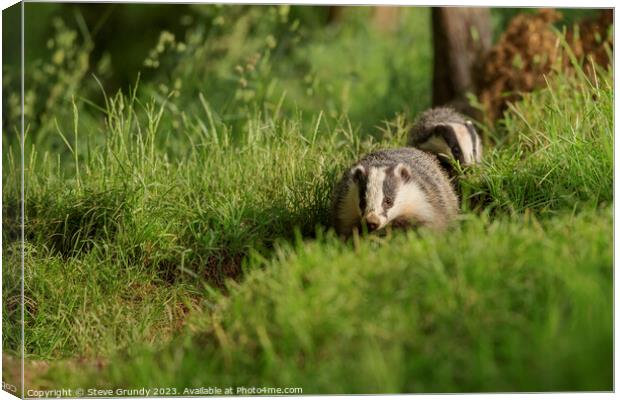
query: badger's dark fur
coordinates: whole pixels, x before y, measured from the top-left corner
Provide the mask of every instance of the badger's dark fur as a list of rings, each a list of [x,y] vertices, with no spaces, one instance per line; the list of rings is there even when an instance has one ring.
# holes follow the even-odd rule
[[[437,107],[424,112],[418,117],[409,133],[408,145],[412,146],[437,156],[446,170],[452,173],[451,160],[458,161],[462,167],[479,163],[482,158],[482,142],[471,121],[451,108],[447,107]]]
[[[396,227],[425,226],[435,229],[444,229],[458,214],[458,204],[457,197],[444,171],[440,168],[436,159],[422,151],[412,148],[401,148],[374,152],[365,156],[345,172],[335,188],[332,206],[332,223],[338,233],[346,236],[365,225],[369,231],[382,229],[388,226]]]

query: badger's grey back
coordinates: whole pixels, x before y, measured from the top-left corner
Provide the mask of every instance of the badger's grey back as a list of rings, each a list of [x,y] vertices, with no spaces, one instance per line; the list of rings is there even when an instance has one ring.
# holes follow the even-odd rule
[[[459,113],[449,107],[438,107],[424,111],[418,118],[417,118],[409,134],[409,144],[414,145],[426,141],[432,132],[431,127],[441,124],[448,124],[452,123],[465,124],[467,120]]]

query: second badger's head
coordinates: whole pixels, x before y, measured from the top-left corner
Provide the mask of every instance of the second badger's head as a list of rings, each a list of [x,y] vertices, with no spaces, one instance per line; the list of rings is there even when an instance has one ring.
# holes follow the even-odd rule
[[[465,121],[464,123],[456,122],[449,122],[433,125],[425,135],[413,145],[420,149],[438,155],[441,161],[445,162],[452,160],[458,161],[461,166],[469,166],[481,162],[482,156],[482,143],[471,121]]]
[[[370,232],[382,229],[394,221],[408,221],[414,218],[423,219],[431,212],[428,206],[426,197],[412,178],[412,172],[411,167],[403,163],[395,163],[391,165],[379,166],[371,166],[359,164],[350,169],[350,177],[357,189],[352,191],[356,197],[361,223],[365,225]]]

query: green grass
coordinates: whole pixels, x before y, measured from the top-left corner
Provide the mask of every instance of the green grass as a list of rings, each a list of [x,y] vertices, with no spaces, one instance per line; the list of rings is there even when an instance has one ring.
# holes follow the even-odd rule
[[[464,194],[472,199],[473,206],[495,212],[521,213],[529,210],[545,215],[552,215],[559,211],[569,209],[587,209],[612,202],[613,184],[613,118],[613,92],[609,73],[603,71],[596,80],[562,74],[554,76],[554,81],[547,89],[534,93],[515,105],[503,120],[504,132],[497,150],[487,155],[483,167],[463,183]]]
[[[208,315],[196,314],[187,322],[191,339],[177,340],[163,352],[148,353],[136,359],[115,358],[103,374],[97,372],[78,383],[94,382],[101,387],[145,387],[155,382],[165,387],[236,386],[302,387],[305,393],[367,393],[578,390],[611,390],[612,380],[612,250],[611,209],[565,216],[540,224],[534,219],[521,218],[494,220],[472,218],[444,237],[426,233],[359,241],[353,248],[330,237],[281,249],[276,260],[252,259],[254,268],[241,285],[232,286],[229,295],[218,298]]]
[[[401,28],[389,39],[361,24],[362,8],[349,25],[305,38],[298,47],[265,51],[247,90],[226,80],[236,63],[264,46],[262,39],[231,48],[206,76],[196,60],[214,49],[198,47],[182,56],[176,70],[184,88],[176,94],[159,92],[159,81],[141,82],[124,94],[106,95],[99,105],[76,96],[57,106],[57,118],[32,123],[26,143],[25,349],[28,366],[43,360],[46,367],[28,379],[29,387],[252,386],[296,386],[309,393],[339,393],[588,390],[612,390],[612,277],[613,75],[602,69],[594,79],[578,74],[554,74],[548,88],[526,96],[509,110],[500,128],[485,127],[499,143],[486,151],[484,166],[465,175],[460,184],[463,213],[457,227],[441,235],[423,231],[339,241],[328,228],[330,195],[336,179],[357,157],[374,149],[404,144],[407,123],[395,110],[413,113],[428,106],[429,65],[413,70],[407,66],[429,63],[427,9],[410,9]],[[3,232],[10,242],[3,247],[3,346],[10,350],[19,346],[17,297],[20,260],[15,209],[19,206],[19,163],[15,144],[6,132],[2,139],[12,148],[3,159]],[[215,44],[227,43],[254,25],[240,21]],[[407,48],[418,35],[424,47],[387,61],[385,56]],[[330,61],[344,52],[357,62],[335,64]],[[348,90],[347,68],[357,71]],[[407,103],[407,88],[418,102]],[[269,33],[259,26],[255,37]],[[373,56],[361,57],[371,47]]]

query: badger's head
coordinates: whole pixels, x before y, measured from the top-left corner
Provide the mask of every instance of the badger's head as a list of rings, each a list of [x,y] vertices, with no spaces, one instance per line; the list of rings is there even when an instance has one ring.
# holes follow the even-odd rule
[[[394,221],[404,221],[416,216],[424,216],[428,209],[425,196],[413,180],[410,167],[402,163],[379,167],[359,164],[353,167],[350,172],[351,178],[355,185],[358,214],[362,224],[366,225],[369,232],[382,229]]]
[[[460,166],[469,166],[480,162],[482,155],[482,146],[480,138],[470,120],[463,123],[448,123],[435,125],[426,139],[416,146],[420,149],[437,155],[444,161],[454,160],[459,162]]]

